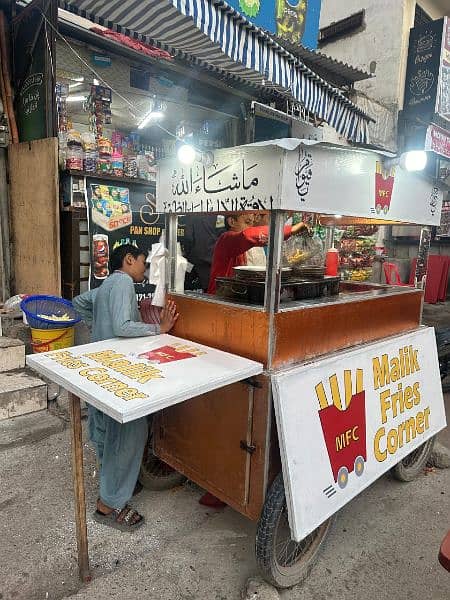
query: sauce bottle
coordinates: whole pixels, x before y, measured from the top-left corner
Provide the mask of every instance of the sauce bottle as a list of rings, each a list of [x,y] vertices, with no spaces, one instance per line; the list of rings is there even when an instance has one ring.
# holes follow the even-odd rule
[[[325,274],[328,276],[338,276],[339,254],[338,250],[334,248],[330,248],[326,253],[325,266]]]

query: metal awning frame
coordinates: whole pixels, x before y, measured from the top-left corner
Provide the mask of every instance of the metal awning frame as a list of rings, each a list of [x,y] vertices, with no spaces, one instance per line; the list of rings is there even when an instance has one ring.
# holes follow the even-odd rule
[[[152,0],[151,7],[153,11],[159,10],[159,21],[145,20],[145,27],[155,29],[155,38],[149,32],[137,30],[143,18],[131,22],[125,4],[140,11],[139,16],[145,15],[140,8],[141,3],[110,0],[106,11],[106,4],[100,0],[59,0],[60,7],[94,22],[145,42],[153,44],[183,58],[189,57],[201,67],[216,73],[225,71],[232,79],[253,82],[258,86],[264,85],[269,89],[300,102],[308,110],[327,122],[342,135],[355,142],[368,143],[368,123],[371,119],[337,89],[330,85],[264,32],[248,21],[222,0],[157,0]],[[213,19],[220,21],[220,26],[212,26]],[[174,25],[168,30],[167,23]],[[161,13],[164,19],[161,25]]]

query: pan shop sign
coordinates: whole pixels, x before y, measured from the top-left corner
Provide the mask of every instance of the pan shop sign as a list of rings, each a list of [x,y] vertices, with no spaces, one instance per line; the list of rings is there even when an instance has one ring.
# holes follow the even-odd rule
[[[276,414],[290,523],[294,540],[302,539],[374,481],[446,426],[445,414],[434,333],[432,328],[423,328],[414,332],[369,345],[276,375],[273,381]]]

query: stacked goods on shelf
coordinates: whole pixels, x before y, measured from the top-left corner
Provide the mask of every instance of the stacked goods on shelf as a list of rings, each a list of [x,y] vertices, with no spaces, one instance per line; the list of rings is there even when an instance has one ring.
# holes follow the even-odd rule
[[[82,111],[89,114],[89,131],[82,132],[78,130],[68,112],[67,98],[69,97],[69,85],[64,82],[57,82],[56,93],[58,113],[59,145],[60,165],[64,169],[92,174],[110,175],[116,177],[138,178],[152,182],[156,182],[156,161],[164,157],[163,143],[152,145],[146,145],[142,144],[138,133],[132,132],[127,134],[114,130],[109,137],[105,127],[112,125],[111,112],[112,93],[110,89],[103,86],[92,85],[89,97],[84,101]]]
[[[96,139],[94,132],[81,133],[75,129],[70,129],[65,135],[65,147],[62,146],[60,137],[60,155],[63,162],[62,166],[71,171],[78,171],[93,175],[97,174],[145,180],[152,182],[156,182],[156,159],[163,157],[162,147],[147,146],[140,144],[139,135],[133,133],[127,136],[118,131],[113,131],[111,139],[105,136]]]
[[[373,261],[375,254],[376,234],[378,230],[378,226],[366,225],[358,225],[356,226],[349,226],[336,229],[335,238],[337,242],[336,248],[339,250],[339,265],[342,279],[356,281],[365,281],[371,278]]]

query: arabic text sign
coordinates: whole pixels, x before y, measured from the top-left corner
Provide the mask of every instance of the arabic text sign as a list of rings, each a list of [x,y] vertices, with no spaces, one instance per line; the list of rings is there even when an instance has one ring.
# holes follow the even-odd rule
[[[259,210],[271,208],[273,201],[278,195],[278,184],[281,165],[281,152],[271,153],[262,148],[241,148],[214,151],[214,165],[207,167],[197,161],[191,166],[185,166],[175,160],[162,161],[159,173],[157,189],[157,212],[169,212],[183,214],[191,212],[209,212],[214,213]]]
[[[388,169],[384,168],[383,161],[376,153],[360,152],[348,149],[338,149],[318,144],[313,146],[299,146],[297,150],[287,151],[284,166],[281,202],[282,208],[289,210],[372,218],[429,225],[439,225],[443,194],[441,190],[419,175],[410,173],[399,167]]]
[[[166,334],[151,337],[108,340],[57,351],[28,356],[27,365],[56,383],[120,422],[127,422],[155,412],[193,397],[263,372],[262,364]]]
[[[157,200],[157,211],[181,214],[207,212],[215,213],[272,209],[342,215],[428,225],[439,225],[443,194],[442,190],[419,175],[397,167],[388,170],[384,168],[383,157],[375,153],[322,144],[305,145],[297,139],[267,141],[263,146],[248,146],[220,150],[214,153],[215,162],[210,168],[196,162],[192,167],[183,166],[175,159],[162,161],[159,173]],[[285,142],[295,149],[285,149]]]
[[[444,427],[446,423],[434,333],[433,328],[424,328],[414,332],[369,345],[275,375],[273,379],[274,399],[290,523],[293,536],[298,542],[383,474]]]

